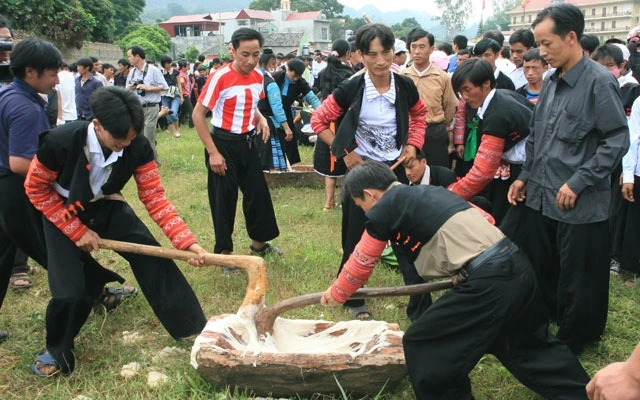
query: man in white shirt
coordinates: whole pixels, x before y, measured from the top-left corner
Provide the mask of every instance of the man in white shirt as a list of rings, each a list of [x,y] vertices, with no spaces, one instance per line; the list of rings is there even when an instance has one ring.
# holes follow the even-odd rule
[[[75,98],[75,81],[74,74],[69,69],[69,65],[64,62],[62,68],[58,73],[59,84],[55,87],[61,97],[58,105],[62,110],[61,117],[58,123],[58,125],[77,120],[77,110]]]

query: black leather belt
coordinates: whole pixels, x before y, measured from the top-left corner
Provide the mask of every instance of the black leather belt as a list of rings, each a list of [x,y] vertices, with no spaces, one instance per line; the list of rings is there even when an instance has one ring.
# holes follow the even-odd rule
[[[482,265],[489,260],[495,257],[500,257],[512,254],[518,251],[518,246],[505,237],[476,257],[468,262],[461,270],[459,274],[461,278],[465,279],[469,276]]]
[[[158,106],[159,103],[145,103],[141,105],[143,106],[141,107],[146,108],[156,106]]]

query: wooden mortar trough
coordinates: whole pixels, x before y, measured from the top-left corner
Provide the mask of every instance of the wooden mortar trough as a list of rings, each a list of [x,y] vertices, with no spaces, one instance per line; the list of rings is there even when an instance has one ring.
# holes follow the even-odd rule
[[[343,390],[355,396],[374,395],[399,383],[407,374],[402,344],[403,333],[397,325],[379,321],[353,321],[335,322],[312,320],[293,320],[277,317],[284,312],[299,307],[319,303],[322,293],[316,293],[285,300],[268,307],[263,306],[267,285],[266,266],[262,257],[206,254],[205,264],[241,268],[247,272],[249,282],[243,303],[236,314],[225,314],[211,317],[203,331],[196,339],[191,354],[191,364],[204,379],[215,385],[241,389],[252,395],[284,397],[294,396],[307,397],[317,393],[336,394]],[[451,288],[450,280],[409,286],[359,289],[352,298],[363,298],[410,295]],[[183,260],[197,257],[195,253],[184,251],[100,239],[99,247],[113,250]]]

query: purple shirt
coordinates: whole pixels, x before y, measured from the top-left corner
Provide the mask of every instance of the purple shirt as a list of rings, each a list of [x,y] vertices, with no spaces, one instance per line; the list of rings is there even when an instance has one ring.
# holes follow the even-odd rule
[[[23,81],[16,78],[11,84],[0,89],[0,173],[11,172],[9,161],[10,156],[32,159],[38,148],[40,133],[51,128],[44,108],[46,102],[33,88]]]
[[[93,114],[90,109],[90,98],[92,93],[97,89],[103,87],[102,83],[92,75],[82,85],[81,76],[77,76],[75,84],[77,116],[80,120],[93,120]]]

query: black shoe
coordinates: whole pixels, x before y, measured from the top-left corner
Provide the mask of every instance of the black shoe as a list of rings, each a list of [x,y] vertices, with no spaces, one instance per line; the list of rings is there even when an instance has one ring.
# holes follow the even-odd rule
[[[283,254],[281,250],[279,248],[272,246],[268,243],[265,243],[265,245],[263,248],[259,249],[256,248],[251,245],[249,246],[251,255],[262,257],[263,257],[269,254],[276,254],[280,255]]]

